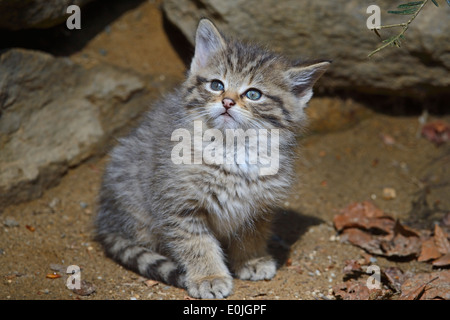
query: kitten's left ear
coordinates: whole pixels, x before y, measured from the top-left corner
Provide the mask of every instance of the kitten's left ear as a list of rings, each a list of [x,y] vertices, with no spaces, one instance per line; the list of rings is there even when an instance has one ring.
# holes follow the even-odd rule
[[[226,44],[224,39],[218,30],[210,20],[206,19],[202,19],[199,23],[196,33],[195,44],[195,52],[194,57],[191,64],[190,72],[195,72],[199,69],[205,67],[210,58],[218,51],[224,48]]]
[[[290,83],[292,92],[300,99],[301,103],[305,104],[311,99],[312,95],[312,88],[315,83],[324,73],[328,68],[331,62],[332,61],[321,61],[307,64],[303,64],[299,66],[295,66],[286,71],[285,75],[289,83]]]

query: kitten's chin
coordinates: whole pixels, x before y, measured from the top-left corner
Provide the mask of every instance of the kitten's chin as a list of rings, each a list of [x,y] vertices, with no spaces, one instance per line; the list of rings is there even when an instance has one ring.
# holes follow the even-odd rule
[[[225,129],[237,129],[241,126],[239,124],[233,116],[227,113],[223,113],[214,119],[214,126],[215,128],[224,130]]]

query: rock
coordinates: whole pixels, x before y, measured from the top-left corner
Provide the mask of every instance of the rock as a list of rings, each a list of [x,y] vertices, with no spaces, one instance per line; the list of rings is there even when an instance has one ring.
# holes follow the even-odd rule
[[[307,133],[326,133],[346,129],[356,124],[362,120],[370,117],[373,115],[373,111],[366,106],[351,99],[350,98],[346,99],[323,97],[313,97],[305,111],[308,117]]]
[[[61,23],[69,16],[66,12],[69,5],[77,5],[80,7],[93,0],[53,0],[47,1],[35,0],[27,1],[5,0],[0,0],[0,29],[17,30],[35,28],[47,28],[52,27]]]
[[[194,34],[200,17],[209,17],[222,31],[250,40],[267,44],[275,50],[283,52],[292,58],[321,59],[333,59],[332,66],[317,84],[329,90],[343,90],[411,97],[424,97],[428,95],[449,93],[450,81],[449,73],[450,65],[450,55],[448,51],[450,40],[450,10],[446,4],[436,7],[430,2],[410,25],[401,48],[391,47],[381,51],[368,60],[367,55],[382,44],[380,39],[366,27],[366,22],[370,15],[366,13],[368,3],[355,0],[315,1],[241,0],[231,1],[209,0],[164,0],[163,9],[168,20],[180,29],[189,41],[193,44]],[[381,11],[381,25],[406,22],[410,16],[388,14],[387,11],[398,7],[399,1],[387,0],[379,4]],[[380,32],[384,39],[388,37],[390,31],[382,30]]]
[[[147,108],[154,97],[159,94],[163,87],[170,84],[169,80],[161,82],[158,77],[148,77],[101,63],[90,69],[86,69],[67,58],[58,58],[42,52],[19,49],[12,49],[0,54],[0,210],[10,204],[39,197],[46,188],[56,184],[69,168],[105,149],[109,140]]]
[[[12,218],[6,217],[8,218],[5,218],[4,222],[4,226],[11,228],[14,227],[18,227],[19,225],[19,223],[15,220]]]

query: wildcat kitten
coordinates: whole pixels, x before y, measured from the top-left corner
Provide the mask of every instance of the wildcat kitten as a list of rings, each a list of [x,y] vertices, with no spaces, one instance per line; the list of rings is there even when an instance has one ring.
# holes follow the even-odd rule
[[[98,239],[103,245],[108,255],[127,267],[147,277],[185,288],[193,298],[224,298],[232,292],[232,274],[241,279],[256,280],[271,279],[276,274],[276,262],[265,251],[273,212],[286,195],[293,177],[293,152],[297,130],[304,122],[303,110],[312,95],[312,86],[329,65],[328,61],[295,64],[278,55],[256,46],[225,38],[208,19],[202,19],[197,29],[195,53],[186,81],[174,92],[158,103],[145,115],[141,124],[113,150],[105,172],[100,194],[100,208],[95,222]],[[273,174],[260,175],[261,163],[250,163],[247,156],[244,163],[174,163],[172,150],[180,141],[172,138],[174,131],[180,128],[191,134],[195,134],[194,121],[201,121],[203,134],[210,128],[226,135],[228,129],[278,130],[280,140],[270,143],[277,144],[279,167]],[[193,153],[205,151],[205,143],[187,145]],[[236,150],[227,148],[223,154],[232,154]]]

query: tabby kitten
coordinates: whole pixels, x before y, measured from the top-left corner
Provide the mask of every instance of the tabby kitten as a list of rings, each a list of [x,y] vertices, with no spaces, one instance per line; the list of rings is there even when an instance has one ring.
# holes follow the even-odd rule
[[[196,298],[224,298],[232,293],[232,274],[240,279],[260,280],[273,278],[276,272],[276,263],[266,250],[272,216],[275,208],[283,201],[293,178],[293,151],[296,141],[296,133],[305,121],[303,110],[312,95],[312,86],[330,64],[326,61],[293,63],[279,55],[255,46],[224,37],[208,19],[202,19],[197,29],[195,53],[186,80],[177,90],[155,105],[145,116],[141,124],[128,137],[121,139],[113,151],[105,172],[100,194],[100,204],[96,222],[97,236],[109,256],[144,276],[187,289],[189,295]],[[201,122],[201,134],[210,129],[226,135],[230,129],[248,130],[277,130],[278,140],[265,139],[277,147],[272,150],[280,164],[275,173],[262,175],[260,169],[264,164],[251,162],[246,156],[244,163],[196,162],[173,162],[173,149],[181,143],[179,138],[173,138],[174,130],[180,129],[195,136],[195,121]],[[213,139],[203,137],[200,144],[187,144],[194,155],[202,152]],[[237,152],[230,146],[223,143],[225,156]],[[250,141],[244,139],[246,147]]]

